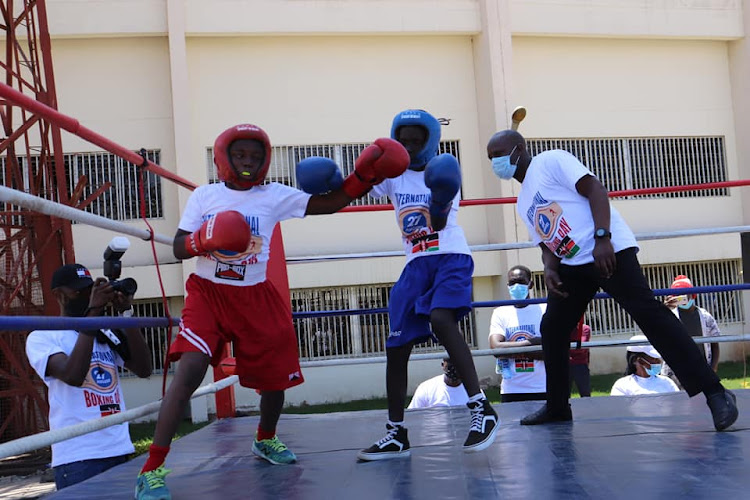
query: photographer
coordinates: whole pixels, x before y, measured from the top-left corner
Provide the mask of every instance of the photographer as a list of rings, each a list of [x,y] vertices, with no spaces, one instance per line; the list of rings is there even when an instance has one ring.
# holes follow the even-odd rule
[[[152,370],[150,352],[139,329],[130,328],[123,331],[99,330],[84,331],[66,330],[36,330],[27,337],[26,353],[31,365],[48,387],[49,415],[50,429],[61,428],[124,411],[125,406],[118,376],[118,367],[124,366],[141,378],[149,377]],[[58,490],[82,481],[126,461],[134,449],[130,439],[128,424],[123,423],[52,445],[52,465],[55,471],[55,481]],[[132,296],[116,290],[106,278],[93,279],[88,269],[79,264],[69,264],[61,267],[52,275],[51,288],[61,310],[61,316],[76,317],[104,316],[108,304],[121,316],[132,316]]]

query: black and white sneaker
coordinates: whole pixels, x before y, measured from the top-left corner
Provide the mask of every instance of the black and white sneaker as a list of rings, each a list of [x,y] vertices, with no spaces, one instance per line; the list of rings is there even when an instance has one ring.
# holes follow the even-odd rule
[[[467,403],[471,414],[471,426],[469,434],[463,446],[463,451],[469,453],[484,450],[494,442],[495,436],[499,426],[499,417],[487,399],[484,399],[479,401]]]
[[[368,461],[383,460],[410,456],[410,445],[408,440],[407,429],[402,426],[395,426],[387,422],[386,427],[387,431],[386,436],[368,448],[360,451],[357,456],[361,460]]]

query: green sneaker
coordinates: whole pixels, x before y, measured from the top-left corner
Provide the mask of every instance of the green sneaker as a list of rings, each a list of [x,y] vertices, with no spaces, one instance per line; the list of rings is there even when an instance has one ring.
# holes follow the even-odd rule
[[[294,453],[289,450],[286,445],[279,440],[277,436],[269,439],[258,441],[256,436],[252,446],[252,452],[256,455],[276,465],[282,465],[294,463],[297,459]]]
[[[135,491],[135,500],[171,500],[171,495],[165,483],[164,478],[172,471],[161,466],[155,470],[139,474]]]

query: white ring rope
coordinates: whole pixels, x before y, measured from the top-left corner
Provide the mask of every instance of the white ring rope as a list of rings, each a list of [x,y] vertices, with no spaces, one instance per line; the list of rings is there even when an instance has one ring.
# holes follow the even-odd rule
[[[677,238],[694,236],[742,232],[746,232],[750,231],[750,226],[730,226],[726,227],[690,229],[685,230],[650,232],[635,234],[636,240],[643,241],[657,239]],[[287,263],[294,263],[316,261],[384,257],[403,256],[403,250],[389,251],[343,254],[336,254],[313,256],[309,256],[287,257]],[[537,246],[532,241],[522,242],[471,245],[469,249],[473,252],[533,248]]]
[[[62,428],[39,433],[0,444],[0,459],[18,455],[44,447],[62,441],[99,430],[157,412],[161,405],[162,401],[155,401],[145,405],[119,413]],[[214,383],[208,384],[197,389],[192,395],[191,399],[216,392],[238,382],[238,376],[234,375]]]
[[[146,230],[137,228],[122,222],[115,221],[93,214],[50,200],[38,197],[10,188],[0,186],[0,201],[23,207],[47,215],[69,219],[116,232],[133,236],[147,241],[151,241],[151,233]],[[173,238],[155,233],[152,238],[157,242],[169,245],[173,245]]]
[[[316,367],[350,365],[381,363],[387,362],[385,356],[356,358],[340,358],[327,360],[300,362],[301,368]],[[472,356],[476,357],[494,355],[502,355],[541,351],[542,345],[534,345],[497,349],[485,349],[471,350]],[[600,347],[612,347],[632,345],[648,345],[649,341],[611,340],[601,340],[581,343],[581,348]],[[740,335],[692,338],[697,344],[746,341],[750,341],[750,335],[744,334]],[[422,360],[441,359],[448,355],[445,351],[439,352],[411,354],[409,360]],[[577,342],[571,342],[571,348],[577,348]]]

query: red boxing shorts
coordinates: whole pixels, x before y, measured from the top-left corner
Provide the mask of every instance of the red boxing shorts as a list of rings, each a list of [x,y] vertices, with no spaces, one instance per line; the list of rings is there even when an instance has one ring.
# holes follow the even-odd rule
[[[186,298],[178,335],[170,347],[169,356],[170,361],[178,360],[184,352],[202,352],[209,356],[214,367],[221,361],[225,343],[232,341],[237,373],[241,385],[263,391],[274,391],[283,390],[303,383],[298,356],[297,341],[289,306],[269,281],[249,286],[234,286],[215,283],[192,274],[186,282]]]

